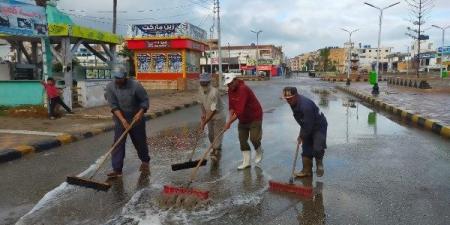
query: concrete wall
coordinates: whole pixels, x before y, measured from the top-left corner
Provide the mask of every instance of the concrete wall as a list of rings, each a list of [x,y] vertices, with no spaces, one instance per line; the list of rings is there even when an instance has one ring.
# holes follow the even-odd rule
[[[11,80],[10,69],[10,68],[9,64],[0,64],[0,80]]]
[[[39,81],[33,81],[0,81],[0,105],[5,106],[31,105],[40,105],[44,104],[44,90],[42,86]]]
[[[104,96],[106,85],[112,80],[85,80],[83,81],[78,81],[77,85],[79,89],[79,97],[78,97],[80,105],[83,107],[87,108],[106,105],[108,103],[107,102]]]

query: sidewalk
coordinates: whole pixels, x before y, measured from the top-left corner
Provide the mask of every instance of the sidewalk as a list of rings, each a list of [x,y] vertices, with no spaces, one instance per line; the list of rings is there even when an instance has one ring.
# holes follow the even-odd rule
[[[98,134],[112,130],[113,126],[112,115],[108,106],[85,109],[74,109],[75,115],[65,115],[61,118],[54,120],[50,120],[46,118],[22,118],[6,116],[0,116],[0,124],[2,124],[0,130],[0,163],[19,158],[26,154],[48,150],[55,147],[82,139],[91,137]],[[150,108],[146,114],[147,119],[155,118],[183,108],[189,107],[196,104],[196,95],[197,91],[179,92],[167,93],[155,96],[150,95]]]
[[[431,127],[443,127],[439,133],[444,136],[447,136],[447,129],[450,129],[450,90],[437,90],[429,89],[425,90],[408,88],[390,85],[385,82],[379,82],[380,93],[376,100],[370,98],[372,89],[372,86],[367,83],[352,83],[348,88],[350,94],[356,95],[378,106],[382,106],[392,113],[396,113],[408,120],[422,127],[425,127],[425,120],[431,121]],[[346,91],[346,84],[338,84],[339,89]],[[398,111],[405,111],[403,113]],[[434,129],[433,132],[437,133]],[[394,110],[396,108],[399,110]]]

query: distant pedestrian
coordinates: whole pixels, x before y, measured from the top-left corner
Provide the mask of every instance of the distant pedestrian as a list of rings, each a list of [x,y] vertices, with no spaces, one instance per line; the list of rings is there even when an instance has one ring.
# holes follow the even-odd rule
[[[300,126],[301,127],[299,135],[297,139],[298,143],[302,145],[302,156],[303,168],[301,172],[294,174],[300,178],[312,176],[313,158],[316,160],[316,172],[318,177],[323,176],[324,172],[323,163],[323,159],[326,147],[327,128],[328,124],[324,115],[313,101],[302,95],[298,94],[296,87],[285,87],[283,90],[283,97],[291,107],[295,119]]]
[[[137,121],[129,133],[134,146],[137,150],[138,156],[142,163],[139,169],[142,173],[147,174],[150,172],[149,167],[150,157],[147,142],[146,128],[144,114],[149,109],[149,98],[147,92],[140,83],[133,79],[129,79],[124,69],[122,68],[116,68],[111,72],[115,80],[107,84],[105,96],[110,105],[113,116],[113,120],[115,124],[114,135],[114,142],[116,142],[123,133],[130,125],[131,122],[136,119]],[[125,149],[126,137],[112,153],[112,165],[113,171],[107,174],[108,177],[113,178],[122,176],[122,171],[125,154]]]
[[[57,105],[61,105],[69,114],[73,114],[72,110],[64,103],[60,96],[59,90],[57,88],[55,84],[55,80],[51,77],[49,77],[48,79],[47,77],[47,82],[41,81],[41,83],[44,87],[45,88],[48,100],[49,114],[49,118],[53,121],[56,117],[55,111],[57,106]]]
[[[257,164],[262,160],[263,154],[263,150],[261,146],[262,132],[262,124],[263,114],[261,105],[253,92],[242,80],[237,79],[235,74],[225,74],[224,84],[228,86],[229,108],[229,119],[225,126],[225,130],[229,129],[232,123],[239,118],[238,131],[241,151],[243,156],[243,160],[241,165],[237,167],[240,170],[250,167],[251,153],[251,149],[248,143],[249,136],[256,152],[255,160],[255,164]]]
[[[206,125],[208,125],[208,135],[211,145],[217,137],[217,142],[213,146],[213,150],[211,153],[211,158],[216,159],[220,158],[221,151],[222,147],[222,143],[223,135],[218,136],[224,127],[225,123],[226,117],[224,110],[224,104],[220,96],[219,90],[211,85],[211,75],[208,73],[204,73],[200,75],[199,83],[200,82],[199,96],[199,100],[201,104],[202,115],[201,116],[201,123],[200,130],[203,132]]]

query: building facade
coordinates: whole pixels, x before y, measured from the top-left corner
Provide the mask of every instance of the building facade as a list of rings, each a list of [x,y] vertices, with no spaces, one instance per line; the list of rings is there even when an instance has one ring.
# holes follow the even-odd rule
[[[266,75],[275,76],[280,75],[281,70],[284,59],[284,54],[281,47],[273,45],[263,45],[237,46],[227,45],[221,47],[222,71],[227,72],[239,72],[245,75],[256,75],[256,70],[261,71]],[[212,45],[203,55],[200,60],[201,70],[205,72],[210,72],[217,73],[219,66],[219,55],[217,46]]]

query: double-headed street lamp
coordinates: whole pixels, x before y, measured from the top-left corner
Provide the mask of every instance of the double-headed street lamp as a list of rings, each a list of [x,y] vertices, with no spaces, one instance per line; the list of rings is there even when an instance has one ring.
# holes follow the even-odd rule
[[[350,78],[351,62],[352,46],[352,44],[351,37],[353,33],[359,30],[360,29],[354,29],[356,30],[349,31],[343,28],[341,28],[341,29],[349,34],[349,42],[350,46],[349,46],[348,63],[347,76],[347,80],[346,85],[350,85]]]
[[[259,47],[258,49],[259,41],[259,34],[263,32],[262,30],[258,30],[258,31],[251,30],[251,32],[256,34],[256,76],[259,76],[258,72],[259,58]]]
[[[400,2],[395,3],[383,8],[378,7],[366,2],[363,3],[365,4],[372,7],[377,9],[380,11],[379,20],[379,24],[378,41],[377,54],[376,73],[376,78],[375,83],[372,90],[372,94],[374,95],[378,95],[379,93],[378,81],[379,71],[380,50],[381,32],[383,12],[383,11],[400,3]]]
[[[442,38],[441,55],[440,72],[440,77],[443,78],[443,60],[444,52],[444,48],[445,42],[444,44],[445,30],[449,28],[450,28],[450,25],[445,27],[441,27],[436,25],[431,25],[434,27],[442,30]]]

